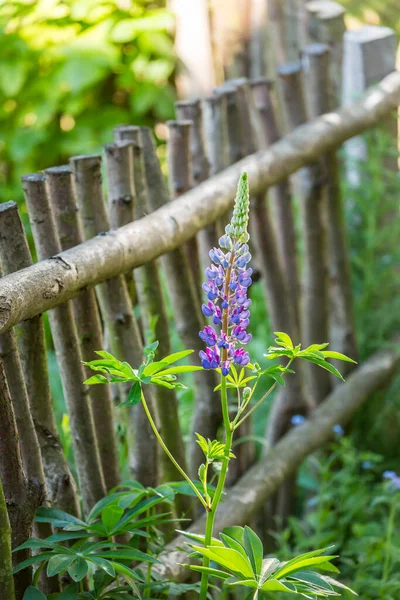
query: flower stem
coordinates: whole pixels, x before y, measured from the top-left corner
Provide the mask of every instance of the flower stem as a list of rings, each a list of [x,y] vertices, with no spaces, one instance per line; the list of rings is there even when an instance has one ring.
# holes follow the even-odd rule
[[[277,380],[267,391],[261,398],[246,414],[242,419],[238,420],[239,416],[243,413],[251,399],[252,395],[249,398],[247,402],[242,409],[237,415],[232,424],[234,429],[234,431],[248,418],[275,389],[277,386]],[[285,368],[288,369],[293,361],[293,357],[288,363]]]
[[[215,493],[212,502],[211,508],[207,514],[205,537],[204,545],[207,546],[211,545],[215,515],[222,496],[223,491],[225,484],[231,452],[233,435],[233,430],[230,423],[226,383],[226,378],[222,375],[221,382],[221,400],[224,426],[226,434],[224,456]],[[208,582],[208,574],[202,572],[200,592],[200,600],[206,600],[207,596]],[[210,560],[204,556],[203,561],[203,566],[208,568]]]
[[[141,396],[144,409],[153,431],[158,441],[162,448],[176,468],[182,476],[187,482],[193,490],[200,501],[206,510],[208,510],[208,506],[205,500],[190,478],[180,466],[175,459],[165,444],[157,429],[152,417],[144,396],[143,392],[142,390]]]

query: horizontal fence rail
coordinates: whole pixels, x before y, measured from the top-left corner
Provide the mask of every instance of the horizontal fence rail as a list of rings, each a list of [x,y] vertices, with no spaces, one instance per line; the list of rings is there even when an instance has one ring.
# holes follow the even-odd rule
[[[400,104],[400,72],[393,72],[357,101],[337,111],[328,113],[313,121],[299,127],[269,148],[250,155],[184,194],[174,201],[138,221],[100,235],[95,238],[22,270],[9,275],[0,280],[0,334],[22,321],[31,318],[71,299],[87,288],[148,262],[181,245],[200,230],[222,216],[232,204],[239,175],[244,170],[248,170],[250,186],[253,194],[259,194],[325,153],[339,146],[345,141],[375,126]],[[10,203],[0,205],[0,211],[9,211]]]

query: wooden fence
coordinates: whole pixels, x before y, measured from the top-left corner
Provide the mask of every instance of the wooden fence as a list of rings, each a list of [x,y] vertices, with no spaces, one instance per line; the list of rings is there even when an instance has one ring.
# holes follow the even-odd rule
[[[142,361],[142,347],[154,334],[162,355],[170,352],[170,330],[163,281],[174,313],[175,327],[185,347],[194,349],[193,362],[202,346],[198,333],[204,324],[201,309],[201,271],[208,261],[208,249],[217,242],[222,222],[232,204],[239,174],[247,169],[252,197],[251,230],[253,248],[273,329],[285,331],[306,344],[330,339],[335,350],[356,356],[350,272],[339,180],[338,149],[344,142],[383,122],[400,104],[400,73],[393,72],[354,102],[332,111],[329,47],[320,43],[306,47],[306,71],[299,61],[279,68],[277,86],[282,110],[277,113],[274,87],[268,79],[232,80],[218,87],[209,99],[177,103],[177,120],[169,123],[168,163],[170,191],[165,183],[151,130],[128,125],[115,128],[115,141],[104,148],[107,200],[104,195],[101,155],[75,156],[67,164],[21,178],[39,263],[33,263],[15,202],[0,204],[0,258],[4,277],[0,281],[0,471],[12,532],[12,545],[17,546],[30,536],[34,512],[43,501],[78,515],[81,495],[84,513],[120,481],[114,411],[116,397],[124,399],[128,389],[83,385],[87,375],[81,361],[94,359],[94,351],[107,347],[116,356],[136,366]],[[265,438],[273,449],[254,467],[254,444],[242,443],[229,480],[232,490],[218,517],[217,528],[247,522],[295,471],[304,457],[329,440],[333,424],[345,424],[371,393],[389,379],[398,364],[399,354],[388,349],[354,371],[345,385],[334,389],[326,372],[309,369],[292,379],[275,400]],[[141,405],[120,414],[128,430],[131,475],[147,486],[180,478],[171,464],[159,452]],[[49,384],[42,314],[47,310],[68,413],[79,488],[71,475],[58,437]],[[194,443],[187,458],[178,416],[178,400],[174,391],[160,388],[147,395],[168,446],[179,462],[195,475],[200,457]],[[196,374],[193,429],[214,440],[221,418],[213,390],[216,383],[213,372]],[[300,220],[304,249],[302,277],[300,273],[292,201],[292,186],[300,199]],[[175,553],[165,555],[163,574],[182,578],[181,557]],[[292,497],[284,486],[273,506],[285,517]],[[17,598],[21,598],[32,574],[26,569],[15,578]],[[293,414],[309,414],[309,422],[290,432]],[[179,515],[190,507],[182,497],[175,507]],[[288,133],[281,138],[279,123],[284,115]],[[15,554],[15,563],[27,557],[27,550]],[[37,532],[41,537],[50,534],[44,523]]]

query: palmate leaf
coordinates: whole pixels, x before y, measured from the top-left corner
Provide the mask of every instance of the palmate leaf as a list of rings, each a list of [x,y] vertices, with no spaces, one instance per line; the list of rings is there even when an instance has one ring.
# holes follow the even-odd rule
[[[249,598],[256,599],[264,593],[275,592],[282,592],[298,594],[312,600],[340,595],[334,590],[335,586],[344,589],[348,589],[343,585],[330,578],[315,571],[325,569],[338,571],[330,562],[336,556],[323,554],[330,548],[325,548],[305,553],[285,563],[281,563],[278,559],[274,558],[263,559],[263,549],[261,541],[255,533],[248,527],[243,528],[237,526],[224,529],[220,536],[220,540],[213,540],[211,545],[205,548],[189,544],[194,552],[193,556],[202,555],[217,563],[220,567],[206,567],[195,565],[188,565],[191,569],[214,576],[222,580],[226,586],[234,587],[241,586],[249,588],[253,591]],[[204,544],[204,536],[182,532],[187,537]]]

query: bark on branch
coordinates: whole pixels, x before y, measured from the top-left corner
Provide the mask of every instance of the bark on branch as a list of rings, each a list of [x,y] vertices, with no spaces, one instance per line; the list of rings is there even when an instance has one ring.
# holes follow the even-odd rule
[[[181,245],[201,229],[223,215],[233,203],[238,177],[243,170],[247,170],[252,193],[257,194],[284,179],[297,170],[338,146],[346,140],[376,125],[392,111],[396,109],[400,101],[400,73],[394,72],[385,78],[358,101],[336,112],[332,112],[301,126],[268,149],[247,157],[146,217],[60,254],[61,260],[48,259],[20,272],[4,277],[0,283],[0,332],[5,331],[20,321],[34,316],[66,301],[75,296],[83,289],[127,271]],[[64,269],[63,263],[69,264],[69,269]]]
[[[335,388],[325,401],[318,406],[304,424],[293,429],[287,434],[254,466],[229,491],[229,495],[224,503],[220,505],[216,518],[214,531],[216,533],[229,526],[237,525],[244,526],[258,510],[279,488],[288,477],[297,470],[304,458],[328,442],[332,437],[332,428],[336,423],[344,426],[349,422],[354,414],[373,392],[389,383],[400,363],[400,353],[398,348],[378,352],[352,373],[345,384]],[[188,562],[188,555],[180,549],[186,544],[184,536],[178,536],[168,547],[167,553],[159,557],[163,565],[156,568],[161,577],[182,581],[188,577],[190,571],[179,565]],[[189,528],[192,533],[204,533],[205,519],[201,518]]]

